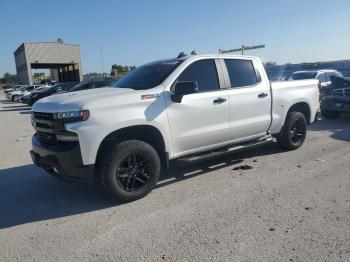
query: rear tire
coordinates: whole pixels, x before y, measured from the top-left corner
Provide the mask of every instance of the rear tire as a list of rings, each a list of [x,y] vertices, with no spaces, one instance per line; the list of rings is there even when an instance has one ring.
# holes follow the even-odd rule
[[[328,119],[334,119],[339,117],[340,113],[341,112],[331,110],[323,109],[321,109],[321,112],[322,116]]]
[[[18,98],[17,99],[17,95],[13,95],[11,99],[13,102],[17,102]]]
[[[307,123],[305,117],[302,113],[298,112],[289,112],[287,115],[283,128],[280,134],[277,138],[277,141],[280,146],[285,149],[290,150],[294,150],[300,147],[303,143],[305,139],[307,131]]]
[[[98,165],[97,178],[104,188],[114,197],[124,201],[132,201],[143,197],[153,190],[159,178],[161,166],[159,156],[156,150],[152,146],[145,142],[137,140],[128,140],[112,145],[104,151],[99,159]]]

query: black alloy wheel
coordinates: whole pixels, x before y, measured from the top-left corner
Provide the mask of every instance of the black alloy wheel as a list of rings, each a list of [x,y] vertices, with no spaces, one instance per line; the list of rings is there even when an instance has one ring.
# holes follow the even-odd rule
[[[95,181],[99,184],[109,193],[116,198],[125,201],[132,201],[144,197],[155,187],[160,175],[161,163],[158,153],[152,145],[140,140],[127,140],[112,144],[103,149],[102,153],[98,160]]]
[[[292,142],[296,144],[299,143],[305,139],[305,126],[301,120],[300,119],[296,119],[291,125],[289,135],[290,133],[290,138]]]
[[[118,182],[122,188],[126,191],[131,192],[136,191],[147,185],[150,181],[149,172],[150,167],[146,157],[140,154],[135,153],[127,156],[122,160],[116,172],[116,177]]]
[[[306,137],[307,129],[307,122],[304,114],[300,112],[294,111],[288,113],[283,127],[280,133],[276,138],[279,145],[285,149],[290,150],[294,150],[298,148],[303,144]]]

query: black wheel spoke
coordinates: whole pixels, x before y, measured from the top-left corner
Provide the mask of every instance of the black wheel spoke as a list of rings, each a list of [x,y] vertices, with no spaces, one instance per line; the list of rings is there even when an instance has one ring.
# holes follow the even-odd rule
[[[136,177],[135,180],[136,180],[142,183],[142,184],[146,184],[148,182],[143,180],[139,177]]]
[[[125,178],[129,176],[129,174],[128,173],[124,173],[120,174],[119,172],[118,177],[121,178]]]
[[[292,124],[290,128],[290,138],[293,143],[298,143],[298,142],[303,140],[305,135],[305,131],[303,126],[301,122],[298,120],[293,123]]]
[[[133,177],[133,179],[131,187],[131,191],[134,191],[134,187],[136,179],[136,177]]]
[[[149,164],[146,157],[138,154],[130,154],[123,159],[120,163],[119,167],[117,168],[116,177],[118,182],[123,188],[125,190],[130,192],[138,190],[145,186],[150,180],[147,174],[149,170]]]

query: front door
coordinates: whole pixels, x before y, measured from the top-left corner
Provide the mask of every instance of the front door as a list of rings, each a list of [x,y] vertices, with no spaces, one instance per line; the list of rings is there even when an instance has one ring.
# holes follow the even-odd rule
[[[196,81],[198,85],[198,93],[185,95],[180,103],[172,102],[168,96],[167,110],[172,141],[173,150],[175,157],[184,154],[208,149],[213,146],[227,141],[229,133],[229,104],[227,90],[221,89],[215,60],[211,59],[197,60],[185,68],[176,81]]]

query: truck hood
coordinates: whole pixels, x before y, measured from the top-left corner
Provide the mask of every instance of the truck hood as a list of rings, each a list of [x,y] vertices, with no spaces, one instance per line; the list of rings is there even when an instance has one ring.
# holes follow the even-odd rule
[[[113,88],[105,87],[107,88],[99,88],[93,89],[74,92],[71,92],[54,95],[41,99],[34,104],[32,108],[33,111],[44,112],[58,112],[71,111],[85,109],[93,109],[93,107],[99,104],[104,103],[103,100],[108,100],[117,96],[125,95],[134,93],[135,91],[131,89]]]

